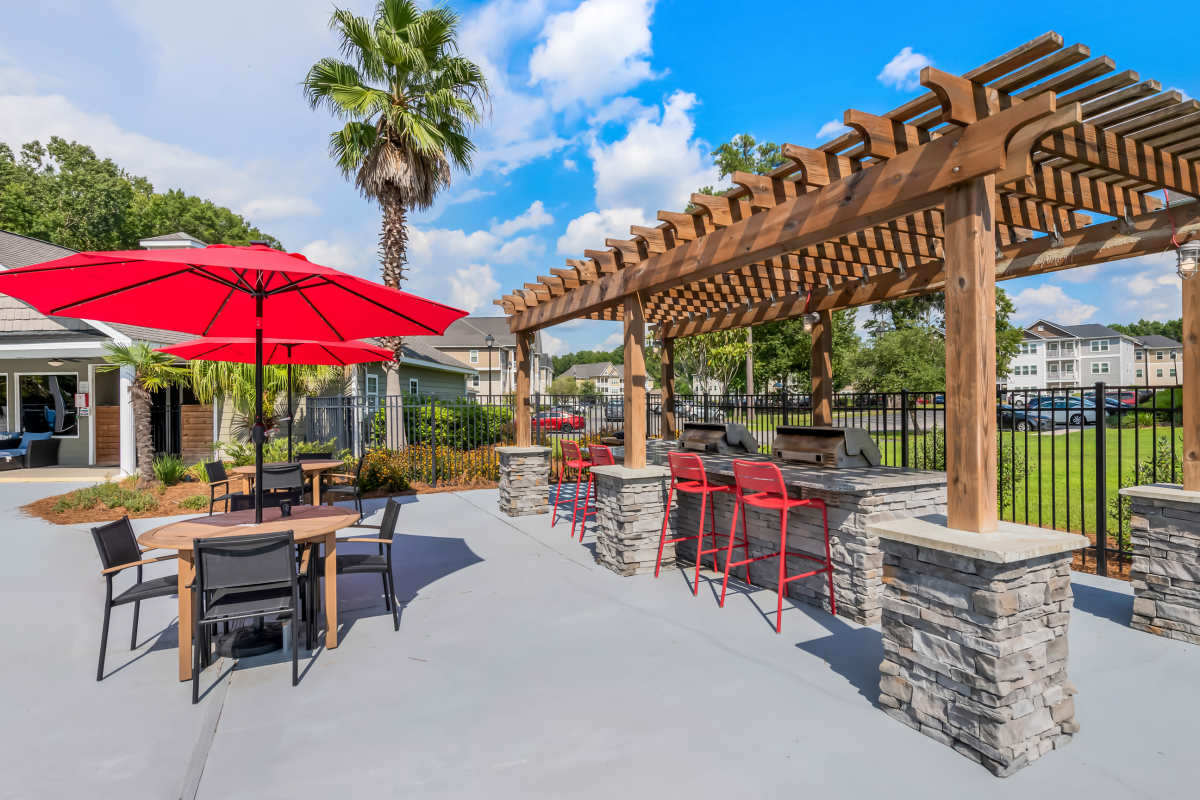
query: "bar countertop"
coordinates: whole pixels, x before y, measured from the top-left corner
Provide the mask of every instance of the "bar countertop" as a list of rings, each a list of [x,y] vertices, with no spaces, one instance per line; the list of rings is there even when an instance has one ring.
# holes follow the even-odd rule
[[[721,483],[733,483],[733,463],[736,459],[773,462],[779,466],[787,486],[829,492],[864,493],[875,491],[890,491],[928,487],[945,487],[947,483],[946,473],[939,471],[880,466],[870,467],[829,468],[790,463],[765,455],[695,453],[700,456],[709,475],[721,479]]]

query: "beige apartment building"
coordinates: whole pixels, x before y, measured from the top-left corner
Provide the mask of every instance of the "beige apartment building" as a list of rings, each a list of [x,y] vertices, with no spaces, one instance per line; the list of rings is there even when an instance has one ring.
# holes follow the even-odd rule
[[[1135,376],[1135,384],[1152,387],[1181,385],[1183,380],[1182,369],[1182,344],[1165,336],[1150,335],[1135,337],[1138,344],[1134,352]]]
[[[457,320],[448,327],[444,335],[436,337],[420,337],[421,342],[437,350],[442,354],[475,371],[467,380],[467,393],[477,395],[505,395],[515,391],[516,367],[516,336],[509,331],[507,317],[492,317],[472,316]],[[545,393],[554,377],[552,359],[542,348],[542,338],[539,331],[534,337],[531,393]]]
[[[595,362],[597,363],[574,364],[562,374],[574,378],[578,384],[587,381],[593,382],[599,394],[603,396],[623,396],[623,368],[607,362]]]

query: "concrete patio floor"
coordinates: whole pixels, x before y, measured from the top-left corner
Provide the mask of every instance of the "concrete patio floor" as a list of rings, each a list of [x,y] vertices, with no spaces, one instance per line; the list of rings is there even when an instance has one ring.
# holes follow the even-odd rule
[[[5,558],[0,566],[0,597],[7,611],[0,624],[7,657],[0,661],[0,699],[5,715],[0,753],[0,797],[210,798],[306,796],[460,798],[752,797],[757,796],[975,798],[1189,796],[1200,783],[1200,649],[1128,629],[1132,598],[1124,583],[1078,574],[1071,632],[1071,671],[1082,730],[1071,744],[1004,781],[876,709],[880,634],[805,606],[786,609],[782,636],[773,634],[771,593],[737,594],[720,610],[708,585],[694,598],[680,570],[659,578],[621,578],[594,565],[588,547],[568,540],[569,524],[550,529],[545,515],[511,520],[497,515],[495,490],[406,497],[397,549],[397,590],[404,601],[400,632],[394,633],[374,576],[350,576],[341,582],[342,645],[301,659],[302,683],[292,689],[287,662],[275,654],[206,670],[201,704],[191,706],[188,685],[175,681],[174,600],[144,603],[139,649],[128,652],[129,608],[115,610],[105,681],[93,681],[103,590],[96,553],[85,527],[57,527],[16,513],[23,502],[63,490],[48,484],[0,486]],[[139,532],[156,521],[137,520]]]

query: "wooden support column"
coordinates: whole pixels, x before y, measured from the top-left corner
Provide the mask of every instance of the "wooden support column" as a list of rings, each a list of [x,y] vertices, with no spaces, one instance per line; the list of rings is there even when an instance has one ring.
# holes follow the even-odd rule
[[[624,466],[631,468],[641,468],[646,466],[646,412],[644,348],[645,338],[645,319],[642,298],[636,293],[623,298],[624,323]]]
[[[995,258],[994,177],[987,176],[959,184],[947,191],[945,203],[946,327],[946,402],[945,406],[946,464],[948,483],[947,514],[949,528],[975,532],[991,532],[997,528],[996,372],[995,361]]]
[[[661,438],[666,439],[677,439],[677,431],[675,386],[674,349],[674,338],[664,338],[661,343],[661,379],[662,383],[661,394]]]
[[[533,331],[517,331],[516,336],[516,389],[514,407],[515,437],[517,446],[531,446],[531,418],[530,395],[532,368],[532,359],[531,355],[534,335]]]
[[[1183,355],[1181,364],[1182,370],[1183,459],[1183,486],[1185,490],[1200,491],[1200,277],[1194,276],[1182,282]]]
[[[812,423],[816,426],[832,426],[833,389],[832,378],[832,325],[831,312],[827,310],[817,311],[818,320],[814,323],[811,333],[811,360],[810,364]]]

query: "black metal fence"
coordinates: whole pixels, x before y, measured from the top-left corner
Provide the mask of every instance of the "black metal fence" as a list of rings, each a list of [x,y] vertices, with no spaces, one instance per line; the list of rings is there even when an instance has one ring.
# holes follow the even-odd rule
[[[1103,544],[1089,549],[1083,559],[1104,575],[1113,565],[1122,570],[1130,561],[1128,503],[1118,493],[1119,488],[1150,482],[1178,482],[1181,477],[1181,395],[1178,387],[1110,386],[1100,383],[1090,387],[998,392],[998,506],[1001,519],[1037,526],[1079,532]],[[498,474],[496,447],[514,443],[513,397],[485,395],[454,399],[411,397],[309,397],[306,402],[303,436],[310,441],[330,441],[357,454],[380,447],[405,453],[400,467],[408,480],[433,484],[494,480]],[[834,426],[865,428],[879,445],[884,465],[944,471],[947,439],[955,434],[945,429],[945,391],[904,391],[893,393],[836,393],[832,410]],[[682,395],[676,398],[677,426],[690,421],[728,421],[746,426],[767,454],[777,426],[812,424],[811,400],[808,394],[778,392],[766,394]],[[591,444],[616,435],[625,425],[622,396],[533,396],[532,441],[551,448],[553,471],[559,470],[563,437]],[[652,393],[647,397],[647,430],[655,438],[662,433],[661,395]]]

